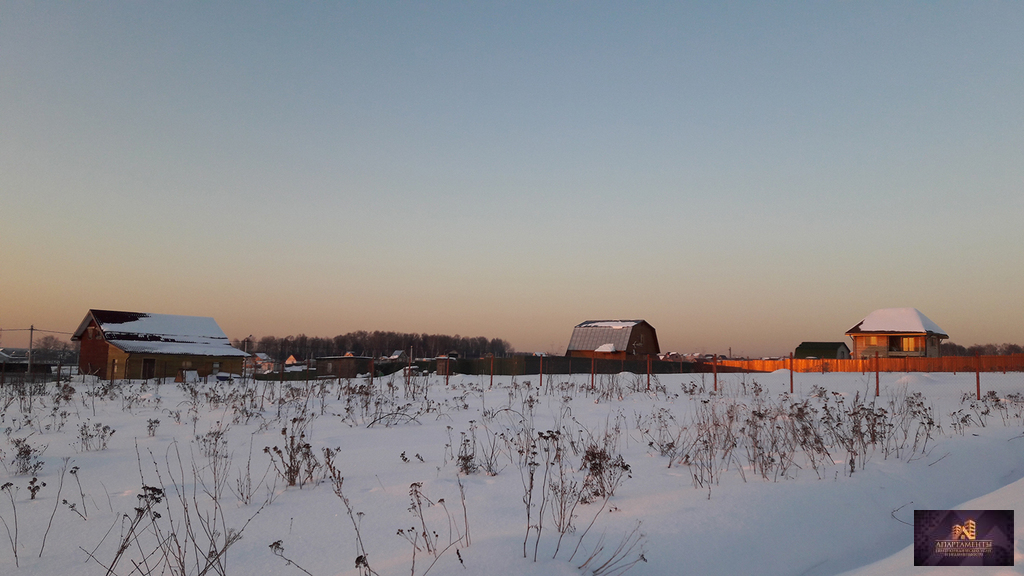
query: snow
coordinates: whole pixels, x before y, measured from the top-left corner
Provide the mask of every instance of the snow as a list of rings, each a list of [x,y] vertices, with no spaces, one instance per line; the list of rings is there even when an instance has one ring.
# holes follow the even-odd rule
[[[632,320],[634,321],[590,321],[582,323],[577,327],[605,327],[619,329],[626,328],[630,328],[637,325],[639,321]]]
[[[228,339],[212,317],[205,317],[159,314],[141,314],[137,320],[120,323],[104,323],[103,330],[124,333],[159,335],[173,335],[183,337],[206,339]]]
[[[248,357],[246,353],[233,347],[227,342],[213,342],[205,341],[195,342],[173,341],[152,341],[126,340],[112,338],[108,339],[111,344],[128,353],[137,353],[179,355],[241,357]]]
[[[887,575],[965,573],[965,569],[914,568],[911,550],[913,509],[1024,509],[1024,411],[1022,374],[982,373],[983,392],[994,391],[998,400],[974,401],[975,375],[882,373],[879,407],[918,401],[941,425],[923,449],[893,454],[876,445],[850,474],[846,453],[835,446],[816,472],[802,453],[787,473],[765,477],[751,466],[743,446],[711,483],[694,487],[698,468],[661,453],[668,440],[657,432],[693,430],[703,409],[732,410],[749,419],[752,408],[787,401],[790,375],[784,371],[768,374],[719,374],[717,395],[710,373],[655,376],[648,391],[646,375],[600,375],[592,392],[589,375],[561,375],[502,377],[477,376],[417,377],[408,388],[402,375],[375,379],[376,395],[368,396],[365,379],[279,383],[275,381],[107,383],[76,375],[70,402],[56,406],[53,386],[29,404],[3,388],[0,484],[12,481],[12,490],[0,492],[0,517],[11,524],[17,509],[19,567],[0,526],[0,574],[104,574],[135,517],[143,485],[164,487],[168,496],[157,507],[162,517],[143,526],[114,571],[123,576],[156,547],[155,525],[166,539],[173,519],[179,539],[185,539],[182,501],[190,504],[192,531],[203,544],[200,515],[217,513],[220,533],[245,528],[225,556],[227,574],[303,574],[284,557],[315,576],[356,574],[357,535],[343,501],[322,474],[303,487],[286,487],[262,449],[287,446],[281,429],[291,430],[297,417],[308,422],[304,436],[322,462],[322,448],[339,448],[337,463],[370,565],[380,575],[411,574],[412,546],[397,530],[417,531],[421,520],[410,511],[412,486],[417,482],[424,497],[423,520],[443,546],[455,543],[430,570],[429,574],[540,575],[591,574],[577,568],[595,551],[597,566],[639,524],[643,557],[629,574]],[[544,512],[536,562],[532,558],[537,531],[532,529],[524,559],[526,470],[502,440],[531,422],[534,431],[560,430],[569,474],[582,483],[581,454],[567,447],[595,442],[622,456],[630,471],[607,502],[578,505],[574,531],[565,535],[559,551],[550,500]],[[874,400],[874,374],[796,374],[793,401],[836,406]],[[14,438],[43,450],[38,478],[46,484],[32,500],[28,488],[31,476],[14,474]],[[459,455],[476,435],[476,464],[495,445],[497,475],[459,472]],[[115,430],[104,449],[86,449],[85,438],[103,424]],[[414,574],[422,576],[435,557],[419,544]],[[249,504],[235,495],[248,467],[254,489]],[[1021,574],[1024,566],[1018,538],[1016,567],[988,569],[985,574]],[[203,455],[217,439],[224,440],[217,457]],[[64,457],[78,472],[65,474],[58,499]],[[219,509],[208,496],[221,481]],[[530,522],[536,526],[540,503],[535,500]],[[53,520],[40,558],[40,547],[52,513]],[[972,418],[963,428],[953,424],[966,414]],[[184,573],[197,574],[195,555]],[[281,557],[269,546],[281,540]],[[468,521],[469,544],[461,538]]]
[[[181,355],[246,357],[248,354],[231,346],[230,342],[213,318],[162,314],[131,313],[104,311],[91,311],[77,332],[81,333],[90,317],[95,315],[103,330],[105,339],[127,353],[172,354]],[[128,321],[112,321],[111,318],[122,319],[126,317],[135,318]]]
[[[946,335],[945,331],[915,308],[888,308],[873,311],[856,326],[862,332],[897,332],[920,333],[932,333],[940,335]]]
[[[596,348],[594,352],[603,352],[608,353],[615,352],[615,343],[606,343]]]

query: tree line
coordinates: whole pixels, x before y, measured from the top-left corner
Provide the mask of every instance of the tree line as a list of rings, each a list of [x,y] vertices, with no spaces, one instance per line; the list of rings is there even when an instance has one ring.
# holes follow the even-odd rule
[[[302,334],[284,337],[267,336],[248,342],[235,339],[231,341],[235,347],[250,352],[263,352],[276,361],[284,361],[291,355],[301,360],[330,356],[342,356],[348,353],[358,356],[378,357],[389,356],[399,349],[409,355],[410,349],[415,357],[434,357],[454,352],[465,358],[478,358],[492,353],[495,357],[504,357],[515,353],[514,348],[504,339],[453,335],[402,333],[386,331],[355,331],[333,337],[313,337]]]
[[[945,342],[940,344],[940,354],[943,356],[964,356],[987,355],[1001,355],[1024,354],[1024,346],[1016,344],[1005,343],[1000,345],[992,344],[987,344],[981,345],[977,344],[967,347],[951,342]]]

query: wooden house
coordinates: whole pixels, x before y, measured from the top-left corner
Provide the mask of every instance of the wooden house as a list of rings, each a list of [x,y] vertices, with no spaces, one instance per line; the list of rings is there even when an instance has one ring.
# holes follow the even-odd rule
[[[853,340],[852,357],[857,358],[884,357],[940,357],[940,341],[949,337],[940,327],[915,308],[888,308],[874,311],[845,333]]]
[[[259,352],[254,354],[249,361],[251,370],[254,373],[268,373],[273,371],[276,363],[273,360],[267,353]]]
[[[102,310],[89,310],[71,339],[80,342],[79,369],[81,373],[96,375],[105,380],[177,377],[185,371],[195,371],[200,377],[221,372],[241,374],[247,353],[231,346],[228,338],[212,318]]]
[[[644,320],[603,320],[599,321],[587,321],[575,326],[565,356],[572,357],[604,358],[611,359],[626,359],[659,354],[660,350],[655,329]]]

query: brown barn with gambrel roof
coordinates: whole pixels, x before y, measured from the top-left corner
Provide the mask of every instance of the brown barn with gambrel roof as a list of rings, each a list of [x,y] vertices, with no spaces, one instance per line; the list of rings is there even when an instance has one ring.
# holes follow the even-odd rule
[[[644,320],[602,320],[583,322],[574,328],[565,356],[576,357],[623,359],[660,354],[660,349],[655,329]]]

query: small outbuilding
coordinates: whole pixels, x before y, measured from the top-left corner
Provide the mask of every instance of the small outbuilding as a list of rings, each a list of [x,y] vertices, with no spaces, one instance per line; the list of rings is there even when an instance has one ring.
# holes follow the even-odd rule
[[[801,359],[811,358],[828,359],[847,359],[851,358],[851,352],[848,346],[843,342],[802,342],[796,349],[794,353],[794,358]]]
[[[600,320],[598,321],[587,321],[575,326],[565,355],[569,357],[580,357],[619,359],[661,354],[655,329],[644,320]]]
[[[151,378],[176,377],[185,371],[195,371],[200,377],[221,372],[240,374],[248,353],[233,347],[213,318],[90,309],[71,339],[80,342],[79,369],[82,374],[93,374],[107,380],[131,378],[144,379]]]
[[[888,308],[874,311],[845,333],[853,340],[852,357],[857,358],[882,357],[940,357],[940,341],[949,338],[948,334],[936,324],[915,308]]]

